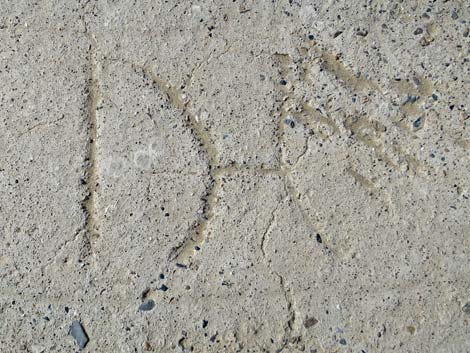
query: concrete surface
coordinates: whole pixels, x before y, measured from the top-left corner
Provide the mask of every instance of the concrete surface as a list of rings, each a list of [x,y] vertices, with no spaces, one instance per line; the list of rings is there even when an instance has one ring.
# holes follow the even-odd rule
[[[374,0],[188,1],[0,0],[0,352],[317,352],[405,352],[470,353],[470,107],[470,3],[466,1]]]

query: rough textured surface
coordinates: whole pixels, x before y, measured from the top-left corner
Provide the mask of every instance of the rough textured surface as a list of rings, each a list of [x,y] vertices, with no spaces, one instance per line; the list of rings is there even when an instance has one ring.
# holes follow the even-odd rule
[[[470,89],[470,4],[465,1],[329,1],[319,0],[243,1],[16,1],[0,0],[0,337],[0,352],[204,352],[294,352],[325,353],[416,352],[457,353],[470,352],[470,115],[467,96]]]

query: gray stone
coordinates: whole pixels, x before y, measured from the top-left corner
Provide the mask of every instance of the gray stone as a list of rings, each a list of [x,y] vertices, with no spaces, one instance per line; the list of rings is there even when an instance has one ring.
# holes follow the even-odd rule
[[[150,299],[148,299],[139,305],[139,310],[142,311],[148,311],[152,310],[155,306],[155,304],[154,300]]]
[[[89,340],[89,339],[82,325],[79,321],[73,321],[70,327],[69,332],[69,333],[75,340],[80,349],[84,349],[87,344]]]

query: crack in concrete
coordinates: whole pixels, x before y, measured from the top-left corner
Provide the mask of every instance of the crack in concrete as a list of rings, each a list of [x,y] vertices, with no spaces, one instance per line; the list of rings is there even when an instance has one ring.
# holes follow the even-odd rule
[[[306,136],[304,147],[302,152],[297,156],[295,161],[292,166],[291,169],[295,169],[300,162],[310,150],[309,140],[310,142],[309,136]]]
[[[276,276],[279,280],[280,287],[283,293],[288,313],[287,321],[284,326],[284,336],[282,340],[282,346],[276,352],[282,352],[291,339],[294,328],[294,325],[297,319],[294,302],[290,288],[287,284],[285,278],[278,272],[272,269],[266,250],[266,244],[269,234],[276,223],[276,214],[281,204],[287,201],[290,195],[287,195],[285,199],[276,207],[272,210],[270,218],[261,238],[260,247],[266,267],[270,271],[272,275]]]
[[[282,290],[283,290],[285,300],[287,304],[288,315],[288,319],[285,324],[284,331],[284,336],[281,348],[275,351],[278,353],[282,352],[287,346],[289,342],[292,338],[292,334],[294,329],[294,325],[297,319],[296,312],[294,308],[294,300],[291,293],[291,289],[287,285],[285,280],[283,276],[276,272],[272,272],[278,276]]]
[[[298,208],[303,212],[303,209],[300,204],[298,193],[291,181],[290,178],[292,172],[301,158],[303,158],[308,151],[308,138],[307,141],[307,147],[303,153],[297,158],[297,162],[291,167],[284,160],[283,156],[284,134],[285,136],[284,120],[288,115],[292,107],[292,102],[294,99],[292,90],[281,82],[281,90],[284,94],[283,101],[280,110],[278,139],[280,148],[280,161],[281,165],[280,169],[282,172],[285,188],[288,195],[291,195],[292,200],[297,203]],[[285,80],[291,71],[289,66],[293,64],[291,57],[287,54],[276,53],[274,56],[279,62],[280,66],[280,72]],[[303,214],[305,220],[307,221],[307,217]]]
[[[32,126],[27,129],[19,134],[18,137],[19,138],[25,135],[38,128],[43,127],[49,126],[57,123],[65,119],[65,115],[62,115],[61,118],[59,118],[53,121],[49,122],[42,122]]]
[[[283,176],[285,175],[285,171],[279,168],[267,168],[245,165],[247,166],[236,164],[236,163],[229,166],[217,168],[214,173],[218,176],[229,175],[238,172],[249,172],[262,175],[274,175]]]
[[[88,93],[87,103],[88,133],[88,138],[87,155],[85,159],[87,163],[84,180],[87,191],[87,195],[82,202],[82,207],[85,213],[85,242],[83,247],[81,256],[86,257],[92,254],[93,250],[92,248],[94,239],[99,238],[99,220],[96,207],[96,196],[98,184],[98,169],[97,146],[98,131],[97,124],[97,116],[96,114],[99,102],[101,100],[97,75],[97,65],[95,47],[96,43],[92,35],[89,35],[90,39],[93,44],[90,45],[88,58],[89,64]]]
[[[195,255],[196,249],[200,247],[206,239],[208,222],[212,219],[214,213],[213,210],[217,201],[217,194],[220,184],[215,173],[218,153],[212,142],[208,131],[189,110],[190,102],[181,91],[157,75],[147,63],[143,68],[143,74],[154,83],[154,86],[167,96],[171,105],[182,112],[193,134],[198,141],[200,147],[208,159],[208,168],[209,182],[207,187],[205,196],[203,198],[202,215],[194,226],[194,234],[186,238],[178,245],[171,250],[168,256],[169,261],[186,262]]]
[[[273,226],[276,222],[276,217],[275,215],[279,207],[279,206],[275,208],[274,208],[271,214],[270,221],[269,219],[268,225],[263,233],[262,237],[261,238],[260,248],[264,258],[267,263],[266,244],[266,243],[268,235],[271,231]]]

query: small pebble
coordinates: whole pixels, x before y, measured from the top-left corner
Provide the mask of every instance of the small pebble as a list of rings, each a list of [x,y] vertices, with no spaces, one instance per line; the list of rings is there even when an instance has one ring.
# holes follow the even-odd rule
[[[146,351],[153,351],[153,349],[151,345],[147,340],[146,342],[144,342],[143,346],[143,350]]]
[[[208,324],[208,321],[206,320],[202,320],[202,328],[206,328]]]
[[[285,118],[284,123],[292,128],[296,127],[295,126],[295,122],[291,119],[286,119]]]
[[[411,104],[412,104],[419,100],[420,97],[418,96],[407,95],[404,99],[402,105]]]
[[[280,79],[280,84],[284,86],[287,85],[287,81],[283,79],[281,81]]]
[[[304,327],[308,329],[309,328],[317,324],[318,322],[318,320],[317,319],[313,317],[311,317],[307,318],[304,322]]]
[[[343,338],[339,340],[339,343],[342,345],[346,345],[347,343],[345,339]]]
[[[337,31],[333,34],[333,38],[337,38],[339,36],[344,32],[342,31]]]
[[[169,289],[168,288],[167,286],[163,284],[160,288],[157,288],[157,290],[160,290],[165,292]]]
[[[155,302],[151,299],[147,299],[141,304],[140,305],[138,309],[140,310],[138,311],[148,311],[152,310],[155,306]]]
[[[87,344],[89,340],[87,335],[83,327],[79,321],[73,321],[70,327],[69,332],[69,333],[75,340],[80,349],[84,349]]]
[[[423,119],[420,117],[414,121],[413,124],[414,129],[420,129],[422,127],[423,123]]]
[[[318,243],[322,243],[322,239],[320,235],[321,234],[316,234],[316,240]]]
[[[465,314],[469,314],[470,316],[470,302],[466,303],[462,308],[462,310]]]

